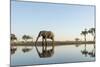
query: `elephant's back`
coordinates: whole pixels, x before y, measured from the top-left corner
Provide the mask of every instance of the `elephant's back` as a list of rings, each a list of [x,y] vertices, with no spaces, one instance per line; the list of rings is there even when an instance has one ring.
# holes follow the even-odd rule
[[[42,36],[53,37],[54,37],[54,35],[52,31],[47,31],[43,30],[45,31],[40,31],[42,34]]]
[[[48,31],[46,34],[48,38],[50,38],[54,37],[54,35],[52,31]]]

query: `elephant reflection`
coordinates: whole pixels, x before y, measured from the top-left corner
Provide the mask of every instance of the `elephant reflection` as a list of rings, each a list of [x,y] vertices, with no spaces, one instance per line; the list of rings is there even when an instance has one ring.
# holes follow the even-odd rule
[[[53,32],[49,31],[40,31],[36,40],[35,45],[37,45],[37,40],[38,42],[39,37],[42,37],[42,44],[43,50],[45,46],[45,50],[47,46],[47,39],[51,39],[52,41],[52,45],[51,43],[53,49],[54,47],[54,36]]]
[[[39,51],[36,45],[36,49],[38,54],[40,58],[45,58],[53,56],[54,52],[54,48],[48,49],[44,49],[42,46],[42,52]]]
[[[15,51],[18,49],[15,47],[11,47],[11,54],[15,54]]]
[[[25,46],[26,47],[21,50],[25,53],[30,51],[31,50],[33,49],[31,48],[29,48]]]

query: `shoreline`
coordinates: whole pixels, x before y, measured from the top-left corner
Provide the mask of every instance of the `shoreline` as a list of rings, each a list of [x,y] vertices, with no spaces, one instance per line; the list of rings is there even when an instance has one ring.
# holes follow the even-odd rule
[[[81,41],[76,41],[78,42],[74,41],[56,41],[55,40],[54,45],[56,46],[60,45],[58,46],[65,45],[75,45],[88,44],[95,44],[95,42],[93,41],[85,41],[87,42]],[[13,42],[15,43],[11,43],[11,46],[35,46],[35,42]],[[37,46],[42,46],[42,42],[37,42]],[[50,41],[47,42],[49,47],[50,45],[51,47],[52,42]]]

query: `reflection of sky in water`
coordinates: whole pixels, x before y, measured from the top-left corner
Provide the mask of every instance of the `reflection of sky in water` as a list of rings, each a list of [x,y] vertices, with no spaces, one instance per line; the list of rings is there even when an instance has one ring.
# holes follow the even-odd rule
[[[86,56],[82,55],[81,50],[82,50],[86,49],[84,47],[86,46],[82,45],[78,47],[75,46],[75,45],[63,46],[65,45],[61,46],[56,46],[54,51],[54,55],[48,58],[41,58],[37,55],[39,54],[37,53],[35,48],[33,47],[34,48],[30,47],[25,47],[28,48],[33,49],[25,53],[21,51],[23,50],[21,49],[26,48],[21,46],[19,48],[17,45],[17,52],[16,50],[15,54],[11,55],[11,65],[28,65],[32,64],[30,65],[35,64],[43,64],[56,63],[71,62],[86,61],[93,61],[96,59],[93,57],[89,57],[91,56],[84,57]],[[93,45],[87,45],[86,47],[87,51],[92,51],[93,49]],[[39,51],[41,51],[41,47],[38,47]]]

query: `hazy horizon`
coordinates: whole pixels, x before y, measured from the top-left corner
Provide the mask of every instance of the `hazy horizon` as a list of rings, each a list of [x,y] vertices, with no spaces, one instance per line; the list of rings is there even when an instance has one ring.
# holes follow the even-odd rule
[[[84,31],[84,28],[90,29],[88,28],[94,27],[95,21],[94,23],[95,19],[95,13],[94,15],[95,6],[87,6],[73,5],[57,4],[45,3],[41,3],[29,2],[11,1],[11,33],[17,34],[15,35],[20,39],[24,34],[32,36],[34,40],[35,40],[38,35],[39,31],[44,30],[50,31],[54,32],[55,38],[55,40],[61,41],[74,40],[75,38],[79,38],[83,40],[83,38],[80,34],[83,29]],[[90,35],[87,38],[87,40],[92,40]]]

